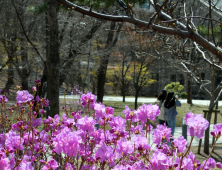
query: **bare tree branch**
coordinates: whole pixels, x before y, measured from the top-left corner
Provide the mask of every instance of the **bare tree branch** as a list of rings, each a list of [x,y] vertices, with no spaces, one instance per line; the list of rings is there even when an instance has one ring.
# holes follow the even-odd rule
[[[22,22],[20,16],[16,7],[14,3],[14,0],[11,0],[12,3],[15,9],[19,22],[21,26],[23,32],[27,40],[32,46],[41,59],[42,61],[43,63],[44,61],[44,60],[40,53],[36,47],[32,42],[27,35]]]
[[[196,42],[202,46],[204,48],[205,48],[213,54],[217,56],[221,61],[222,59],[222,49],[219,47],[217,47],[213,44],[197,33],[194,32],[178,21],[175,21],[176,25],[181,29],[176,29],[162,26],[153,24],[148,27],[148,29],[152,28],[153,30],[158,32],[160,33],[174,35],[180,36],[182,38],[188,38]],[[85,15],[88,15],[96,18],[117,22],[126,22],[134,24],[139,27],[146,27],[149,23],[141,20],[126,16],[122,16],[108,15],[89,10],[79,6],[66,0],[56,0],[60,3],[68,7]],[[172,18],[164,12],[160,11],[159,14],[160,19],[164,20],[165,21],[172,20]]]

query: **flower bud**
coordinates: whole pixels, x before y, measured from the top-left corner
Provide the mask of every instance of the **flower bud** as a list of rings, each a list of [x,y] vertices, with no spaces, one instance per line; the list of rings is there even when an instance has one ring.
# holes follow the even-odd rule
[[[71,113],[72,116],[76,115],[76,112],[75,111]]]
[[[44,114],[46,112],[42,109],[40,109],[40,114]]]
[[[22,121],[18,121],[17,124],[18,127],[20,127],[24,124],[23,123]]]
[[[110,132],[111,133],[113,133],[117,131],[115,129],[111,129]]]
[[[32,89],[35,93],[37,90],[36,86],[33,86]]]
[[[45,130],[47,133],[49,130],[48,126]]]
[[[222,168],[222,164],[219,162],[217,163],[216,164],[217,169],[218,168]]]
[[[36,117],[37,115],[37,114],[34,110],[33,112],[33,116]]]

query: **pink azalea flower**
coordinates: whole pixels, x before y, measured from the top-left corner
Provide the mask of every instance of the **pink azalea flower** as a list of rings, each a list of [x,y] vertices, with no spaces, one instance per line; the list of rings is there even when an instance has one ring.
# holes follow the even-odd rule
[[[193,155],[192,150],[187,157],[188,158],[192,161],[192,164],[196,166],[196,169],[195,170],[201,169],[200,168],[201,164],[198,159],[197,161],[196,158],[194,154]]]
[[[217,124],[213,126],[213,131],[211,131],[211,135],[217,138],[219,138],[222,134],[222,123],[218,124]]]
[[[126,120],[122,118],[119,116],[112,118],[111,122],[110,120],[109,123],[109,124],[111,128],[116,127],[121,127],[125,129]]]
[[[209,124],[209,123],[205,118],[204,119],[202,114],[200,114],[190,116],[190,114],[187,114],[186,117],[186,124],[189,126],[187,134],[190,136],[197,136],[198,139],[203,138],[204,134],[203,136],[204,131],[208,128]]]
[[[37,91],[37,90],[36,86],[33,86],[32,89],[33,91]]]
[[[148,154],[151,148],[150,144],[148,142],[146,137],[143,137],[134,135],[132,139],[132,140],[135,145],[135,149],[139,151],[139,152],[143,152],[148,151]]]
[[[40,99],[39,95],[38,97],[37,95],[36,98],[37,103],[39,103]]]
[[[35,119],[33,122],[33,118],[31,119],[32,125],[33,127],[37,126],[41,126],[43,121],[42,122],[42,118]],[[28,125],[30,125],[30,121],[29,120]]]
[[[110,160],[111,157],[112,159],[113,155],[113,148],[110,146],[103,145],[95,152],[95,156],[97,160],[98,158],[101,162],[105,161]]]
[[[41,139],[41,142],[44,143],[48,141],[49,141],[49,137],[50,137],[46,131],[42,130],[40,133],[39,139]]]
[[[148,118],[150,120],[156,121],[156,115],[157,117],[160,113],[159,107],[156,105],[149,104],[149,105],[144,104],[138,108],[136,112],[137,116],[138,114],[138,119],[142,122],[146,122]]]
[[[150,160],[155,169],[167,169],[167,165],[168,159],[167,155],[161,152],[157,151],[155,151],[152,155]]]
[[[53,170],[57,168],[58,168],[58,162],[57,164],[56,160],[52,159],[45,164],[47,165],[43,165],[42,170],[51,170],[52,169]]]
[[[132,124],[131,126],[131,130],[130,128],[131,133],[134,133],[136,135],[145,136],[145,131],[143,131],[143,126],[138,124],[135,128]]]
[[[47,107],[49,104],[49,100],[44,98],[40,100],[43,107]]]
[[[70,128],[75,124],[73,117],[71,120],[71,118],[67,118],[66,114],[64,112],[62,118],[63,119],[62,124],[64,124],[60,127],[65,127],[66,126]]]
[[[1,147],[2,149],[5,144],[5,142],[6,138],[4,134],[0,134],[0,149]]]
[[[99,103],[95,103],[94,107],[95,113],[95,117],[96,119],[100,118],[104,118],[106,113],[105,110],[105,106],[103,104]]]
[[[189,158],[184,157],[182,162],[181,169],[186,169],[189,170],[194,168],[194,164],[193,164],[191,159]],[[177,170],[179,170],[180,168],[180,166],[181,162],[179,157],[176,157],[176,162],[174,162],[178,165],[176,169]]]
[[[188,114],[187,112],[185,119],[183,119],[187,122],[188,119],[191,118],[195,117],[195,114],[191,112],[189,112]]]
[[[76,156],[77,152],[79,148],[79,143],[81,143],[81,140],[76,131],[72,132],[71,131],[69,128],[66,127],[60,131],[62,132],[60,133],[55,137],[53,141],[53,145],[55,146],[55,149],[54,149],[57,154],[60,154],[62,151],[65,155],[66,153],[69,157]]]
[[[153,143],[155,143],[159,145],[160,145],[163,140],[166,140],[168,142],[170,141],[169,136],[170,138],[171,130],[172,129],[168,128],[165,124],[163,125],[157,125],[157,127],[154,131],[152,135],[153,139]]]
[[[216,162],[216,167],[221,169],[222,167],[222,165],[219,161],[217,164]]]
[[[83,107],[87,106],[85,105],[90,105],[90,106],[92,110],[96,99],[96,96],[94,95],[90,92],[91,93],[83,94],[81,96],[81,100],[80,98]]]
[[[23,147],[24,139],[20,137],[20,135],[15,132],[12,131],[12,130],[5,134],[6,137],[5,146],[7,150],[11,150],[15,151],[16,149],[21,150],[22,150],[25,148]]]
[[[6,95],[1,96],[3,95],[0,95],[0,103],[4,102],[3,103],[9,102],[8,101],[8,99],[4,96]]]
[[[138,120],[137,115],[135,110],[132,110],[127,106],[126,105],[124,111],[123,109],[123,114],[125,114],[125,119],[128,120],[132,120],[133,122],[137,122]]]
[[[7,158],[3,158],[1,159],[0,160],[0,168],[1,170],[6,169],[10,168],[9,167],[9,159]]]
[[[216,161],[212,158],[209,158],[207,161],[207,163],[206,160],[204,160],[202,165],[200,167],[204,170],[208,170],[212,168],[213,169],[214,169],[216,165]],[[206,164],[204,163],[206,162]],[[204,165],[205,165],[205,166],[204,167]]]
[[[18,103],[24,103],[33,99],[33,96],[30,94],[29,93],[27,90],[22,90],[24,91],[19,91],[18,90],[16,99]]]
[[[105,108],[106,114],[111,115],[113,115],[114,108],[108,106],[108,107]]]
[[[155,150],[159,150],[158,151],[170,156],[172,156],[171,150],[170,150],[169,146],[165,143],[161,144],[163,145],[157,145]]]
[[[135,169],[135,167],[128,165],[125,166],[121,165],[117,165],[111,170],[131,170]]]
[[[32,166],[32,162],[22,161],[20,164],[21,170],[34,170],[34,166]],[[15,167],[15,169],[16,169],[16,168]]]
[[[113,116],[113,110],[115,110],[111,107],[104,107],[106,106],[100,103],[95,103],[94,106],[95,113],[95,117],[96,119],[101,118],[112,118]]]
[[[117,142],[116,151],[116,152],[120,154],[122,156],[120,157],[125,156],[126,156],[134,152],[132,151],[134,150],[133,147],[133,145],[131,141],[128,141],[120,140]]]
[[[84,131],[91,132],[95,131],[95,127],[94,126],[96,122],[95,121],[92,117],[88,117],[86,116],[82,118],[77,120],[77,122],[76,126],[80,129]]]
[[[44,114],[45,112],[45,110],[44,109],[40,109],[40,114]]]
[[[177,139],[174,139],[172,143],[172,148],[174,149],[174,153],[177,152],[177,154],[182,153],[184,153],[186,151],[186,147],[188,143],[187,144],[186,138],[185,140],[183,136],[181,136]]]
[[[41,80],[39,79],[34,81],[37,83],[35,84],[41,85]]]
[[[72,112],[71,115],[72,115],[74,119],[80,119],[81,117],[81,111],[77,111],[79,112]]]

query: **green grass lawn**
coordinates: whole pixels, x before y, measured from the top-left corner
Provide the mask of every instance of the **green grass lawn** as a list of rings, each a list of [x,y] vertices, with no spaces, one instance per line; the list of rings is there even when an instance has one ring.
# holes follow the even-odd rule
[[[203,111],[208,109],[208,106],[200,105],[196,105],[190,106],[190,104],[182,103],[182,105],[181,107],[177,107],[178,114],[176,118],[176,126],[181,126],[182,124],[182,118],[186,116],[186,114],[192,111],[193,113],[198,114],[204,114]],[[104,101],[103,104],[107,105],[105,106],[110,106],[114,108],[114,116],[120,116],[124,118],[125,115],[122,113],[125,108],[126,104],[129,108],[134,109],[134,102],[130,102],[112,101]],[[222,123],[222,118],[221,114],[218,114],[217,119],[217,123]],[[62,105],[64,105],[64,99],[60,99],[61,105],[60,110],[61,108],[60,113],[63,112],[62,109]],[[214,123],[214,113],[213,116],[211,118],[211,123]],[[67,105],[70,105],[72,100],[73,99],[69,99],[66,101],[70,104]],[[221,106],[217,109],[222,111],[222,106]],[[140,106],[143,104],[138,102],[138,106]],[[155,121],[157,122],[153,122],[152,121],[153,125],[159,121]],[[146,104],[148,104],[147,102]]]

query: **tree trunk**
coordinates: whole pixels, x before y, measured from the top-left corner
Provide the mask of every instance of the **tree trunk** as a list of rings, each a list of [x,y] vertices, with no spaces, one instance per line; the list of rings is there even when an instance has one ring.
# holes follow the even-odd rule
[[[210,133],[209,135],[209,129],[210,125],[211,117],[212,112],[209,111],[207,114],[206,120],[207,119],[209,123],[209,127],[206,129],[204,139],[204,153],[208,154],[209,156],[209,137]]]
[[[47,94],[48,84],[47,86],[43,88],[43,83],[46,82],[47,82],[47,78],[48,72],[48,70],[49,72],[47,63],[49,56],[49,47],[50,49],[49,38],[50,34],[49,29],[49,18],[48,16],[49,10],[46,10],[45,13],[45,33],[46,37],[45,35],[46,39],[45,37],[46,45],[45,47],[46,51],[46,62],[45,60],[43,67],[44,65],[43,75],[41,79],[41,86],[39,88],[39,97],[44,97],[45,95],[46,92]],[[45,5],[47,2],[48,4],[48,0],[44,0]]]
[[[43,75],[41,79],[41,86],[39,86],[39,93],[38,94],[40,98],[44,98],[46,90],[44,89],[46,88],[48,88],[44,86],[43,88],[44,81],[45,82],[47,82],[47,69],[46,62],[44,62],[44,66]]]
[[[123,77],[122,80],[122,92],[123,98],[123,102],[125,102],[125,82]]]
[[[49,53],[46,64],[47,64],[48,68],[47,79],[47,97],[50,103],[50,107],[47,112],[47,116],[49,116],[53,117],[57,114],[59,114],[59,66],[60,62],[59,51],[58,32],[58,26],[57,13],[56,8],[57,10],[57,5],[56,0],[50,0],[48,3],[48,11],[49,15],[48,19],[49,23]]]
[[[98,69],[98,78],[97,95],[97,102],[101,102],[101,103],[103,102],[104,90],[105,83],[106,77],[106,73],[109,60],[110,53],[107,50],[106,54],[103,54],[105,55],[101,57],[101,60],[100,65]],[[109,31],[106,43],[105,49],[109,47],[112,44],[114,36],[114,32],[113,31]],[[111,22],[110,29],[113,30],[114,30],[116,24],[114,23],[116,22]]]
[[[191,82],[189,78],[188,79],[187,92],[187,103],[192,105],[192,91]]]
[[[14,56],[10,55],[8,57],[8,75],[7,82],[4,88],[1,92],[3,94],[7,89],[8,93],[10,93],[9,90],[10,88],[14,83],[13,79],[14,77],[13,62],[13,57]]]
[[[135,110],[136,110],[138,106],[137,102],[139,94],[139,90],[137,89],[135,89]]]
[[[125,102],[125,82],[124,79],[125,81],[124,69],[125,61],[124,63],[125,58],[123,58],[122,65],[122,92],[123,98],[123,102]]]
[[[93,82],[93,84],[92,93],[95,94],[96,92],[96,83]]]
[[[213,110],[214,106],[214,97],[212,97],[210,101],[209,112],[208,111],[207,116],[206,118],[209,123],[209,127],[206,129],[204,139],[204,153],[208,154],[209,156],[209,143],[210,129],[210,125],[212,112],[211,111]]]
[[[28,78],[30,74],[28,64],[28,58],[27,54],[28,56],[26,49],[23,47],[21,47],[21,52],[22,68],[22,73],[20,77],[21,77],[21,79],[22,83],[21,81],[22,89],[24,90],[29,90],[28,83]],[[25,45],[25,42],[21,43],[24,45]]]
[[[105,55],[103,60],[101,61],[100,66],[98,70],[98,78],[97,93],[97,102],[101,102],[101,103],[103,102],[104,90],[105,82],[106,78],[106,74],[108,63],[109,60],[107,55]]]
[[[116,25],[115,22],[111,22],[110,26],[110,30],[112,31],[109,31],[105,47],[106,54],[103,54],[105,55],[101,57],[101,61],[100,65],[98,69],[98,78],[97,95],[97,102],[103,102],[104,90],[106,75],[107,68],[109,60],[109,55],[110,57],[111,50],[115,45],[118,40],[119,31],[122,27],[122,24],[120,24],[118,29],[116,37],[114,37],[114,31],[111,30],[114,30]]]

